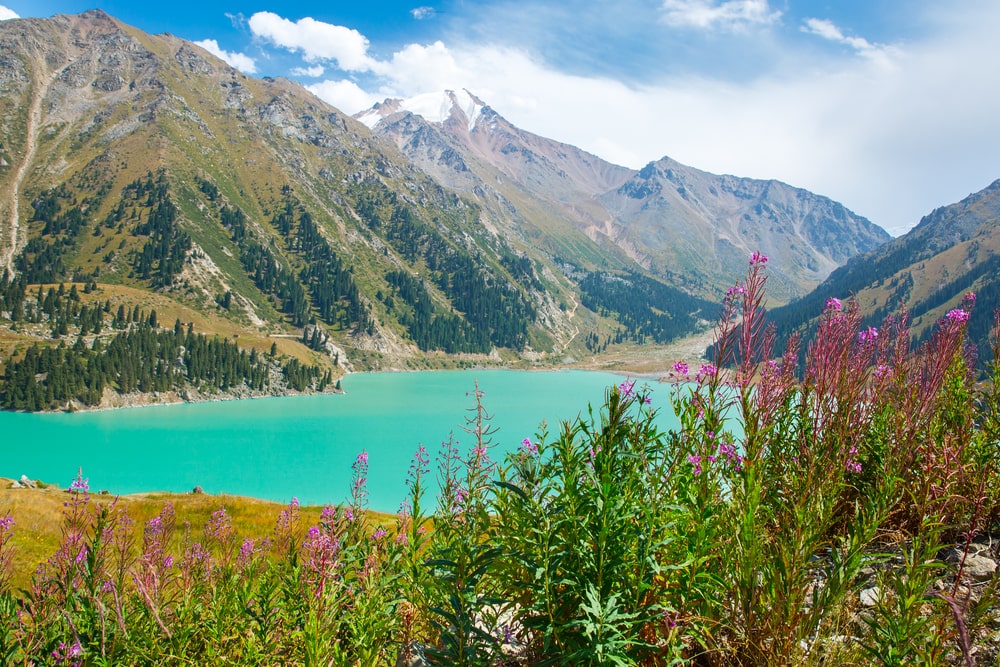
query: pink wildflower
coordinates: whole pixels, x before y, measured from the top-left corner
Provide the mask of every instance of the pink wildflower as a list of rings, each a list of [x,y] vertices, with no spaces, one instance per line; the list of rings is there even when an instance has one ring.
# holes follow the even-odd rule
[[[710,378],[715,377],[718,371],[717,367],[713,363],[701,364],[695,380],[699,383]]]
[[[865,330],[858,333],[858,342],[863,345],[875,343],[879,334],[878,329],[874,327],[869,327]]]
[[[969,321],[970,314],[966,311],[961,309],[953,309],[947,313],[946,317],[950,323],[960,324]]]

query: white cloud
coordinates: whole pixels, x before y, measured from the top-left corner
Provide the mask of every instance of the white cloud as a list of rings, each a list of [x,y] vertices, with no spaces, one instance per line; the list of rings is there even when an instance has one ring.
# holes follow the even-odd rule
[[[782,12],[771,9],[767,0],[662,0],[662,19],[667,24],[676,27],[687,27],[705,29],[719,28],[726,30],[733,30],[756,24],[772,24],[780,18]]]
[[[252,15],[249,21],[249,26],[254,35],[269,41],[292,52],[300,51],[305,59],[310,62],[325,60],[335,61],[340,69],[347,71],[363,72],[371,69],[373,61],[368,55],[369,40],[356,30],[315,20],[309,16],[294,22],[270,12],[259,12]]]
[[[842,44],[851,48],[861,55],[872,60],[887,65],[891,64],[892,59],[899,54],[899,50],[891,46],[874,44],[863,38],[847,36],[832,22],[826,19],[808,18],[802,27],[803,32],[816,35],[830,41]]]
[[[415,8],[410,11],[412,17],[417,20],[422,20],[435,17],[436,13],[435,8],[428,6],[421,6]]]
[[[349,114],[353,114],[370,107],[384,99],[388,95],[367,93],[355,83],[348,80],[342,80],[336,81],[329,80],[306,86],[306,88],[321,99]]]
[[[195,41],[194,43],[224,61],[231,66],[247,74],[253,74],[257,72],[255,61],[254,59],[242,53],[234,52],[228,52],[220,48],[218,42],[214,39],[204,39],[206,40]]]
[[[315,65],[307,68],[297,67],[292,69],[291,74],[295,76],[314,78],[322,77],[325,72],[325,67],[321,65]]]
[[[412,44],[393,54],[390,61],[378,64],[373,70],[389,79],[394,87],[405,90],[407,94],[457,88],[463,88],[482,74],[475,62],[470,63],[474,67],[468,69],[459,64],[450,50],[439,40],[427,46]]]
[[[18,14],[12,10],[0,4],[0,21],[20,18]]]
[[[636,87],[608,78],[568,75],[521,50],[482,43],[411,44],[380,61],[360,49],[372,85],[346,80],[325,81],[309,87],[314,93],[351,114],[387,97],[406,97],[447,88],[467,88],[515,124],[531,132],[579,146],[613,162],[636,168],[666,155],[704,171],[767,179],[775,178],[837,200],[898,235],[936,207],[954,202],[1000,178],[1000,134],[994,131],[1000,112],[1000,88],[983,84],[991,79],[991,63],[1000,62],[1000,45],[990,27],[1000,24],[1000,7],[982,3],[975,8],[919,18],[936,30],[932,37],[907,40],[905,49],[884,46],[848,35],[827,20],[806,24],[810,32],[846,46],[863,57],[820,60],[815,53],[806,56],[786,46],[779,66],[752,79],[737,82],[704,76],[675,77]],[[729,5],[717,2],[709,6],[721,9]]]

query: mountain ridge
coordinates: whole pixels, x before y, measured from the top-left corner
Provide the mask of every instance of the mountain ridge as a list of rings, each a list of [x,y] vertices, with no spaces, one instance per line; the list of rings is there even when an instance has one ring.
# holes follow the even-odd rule
[[[640,217],[610,216],[608,206],[657,205],[657,199],[615,193],[630,183],[677,194],[668,172],[681,173],[682,165],[660,161],[643,173],[617,166],[575,147],[518,129],[471,93],[452,93],[436,107],[443,121],[435,125],[404,109],[386,108],[375,132],[290,80],[247,77],[200,47],[169,34],[149,35],[98,10],[80,15],[0,22],[0,213],[3,217],[2,269],[19,284],[0,306],[0,359],[18,358],[35,341],[58,345],[72,335],[94,346],[102,335],[81,323],[56,322],[33,287],[69,282],[105,293],[108,308],[137,306],[134,294],[146,293],[235,326],[242,344],[326,364],[341,373],[350,366],[370,369],[482,364],[596,363],[609,347],[657,345],[707,329],[718,306],[719,285],[729,277],[718,265],[672,264],[659,227]],[[685,193],[707,200],[715,196],[701,193],[690,169]],[[760,200],[772,204],[776,184]]]
[[[396,145],[408,157],[434,177],[473,194],[494,184],[496,169],[522,189],[520,196],[504,191],[507,200],[537,200],[558,210],[565,220],[604,247],[614,248],[661,278],[705,296],[718,294],[740,277],[731,267],[736,256],[765,248],[774,258],[775,283],[780,283],[779,298],[785,301],[808,292],[851,255],[872,249],[891,238],[885,231],[832,200],[780,182],[711,174],[664,157],[636,170],[614,165],[581,150],[516,128],[470,92],[423,95],[416,101],[390,99],[354,116]],[[471,120],[463,109],[470,104],[476,110]]]
[[[883,318],[906,308],[912,318],[914,334],[920,339],[926,338],[936,323],[951,309],[958,307],[969,292],[977,293],[979,306],[973,309],[968,324],[969,337],[977,346],[983,359],[992,357],[990,338],[994,323],[994,309],[1000,302],[1000,182],[999,178],[984,189],[972,193],[958,202],[937,208],[925,216],[907,233],[870,252],[853,257],[835,271],[813,292],[770,313],[783,336],[807,332],[829,298],[856,299],[869,325],[879,326]]]

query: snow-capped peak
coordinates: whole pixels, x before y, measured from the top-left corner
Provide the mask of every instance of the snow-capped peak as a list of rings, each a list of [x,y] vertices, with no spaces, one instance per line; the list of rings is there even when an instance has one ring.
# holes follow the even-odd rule
[[[442,92],[428,93],[402,100],[396,99],[377,104],[371,109],[358,114],[354,117],[372,129],[387,115],[401,111],[408,111],[422,117],[428,122],[443,123],[453,116],[459,110],[465,117],[469,132],[473,129],[485,104],[466,90],[458,91],[447,90]]]

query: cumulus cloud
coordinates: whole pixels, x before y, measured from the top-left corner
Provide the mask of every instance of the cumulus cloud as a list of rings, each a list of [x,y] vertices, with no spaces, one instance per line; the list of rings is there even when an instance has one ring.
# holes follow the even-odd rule
[[[356,72],[370,71],[374,61],[368,56],[369,40],[357,30],[316,20],[310,17],[306,17],[294,22],[271,12],[257,12],[250,17],[248,24],[253,34],[274,44],[293,52],[301,52],[306,61],[313,62],[325,60],[334,61],[341,70]]]
[[[436,13],[435,8],[428,6],[421,6],[410,10],[410,14],[414,19],[419,20],[429,19],[435,17]]]
[[[229,52],[221,49],[218,43],[215,39],[206,39],[193,42],[207,51],[223,60],[231,66],[247,74],[255,74],[257,70],[254,59],[242,53],[234,52]]]
[[[515,124],[532,132],[578,146],[610,161],[635,168],[665,155],[706,171],[782,181],[832,197],[898,235],[935,207],[955,202],[1000,176],[1000,134],[993,131],[1000,109],[1000,89],[982,84],[989,79],[990,63],[1000,62],[1000,45],[990,28],[1000,23],[1000,5],[990,8],[987,3],[939,16],[925,15],[920,18],[936,30],[897,49],[858,38],[828,21],[817,20],[804,24],[807,32],[843,45],[863,57],[819,59],[821,54],[796,52],[794,42],[785,45],[779,65],[746,80],[676,75],[643,84],[629,84],[607,77],[568,74],[543,61],[537,53],[486,41],[410,44],[379,60],[368,53],[367,39],[358,35],[355,61],[361,64],[352,79],[334,79],[308,86],[314,93],[348,113],[356,113],[387,97],[406,97],[447,88],[467,88]],[[763,23],[775,15],[765,3],[689,2],[687,8],[699,6]],[[284,42],[322,62],[319,49],[288,39]],[[724,26],[722,17],[688,25]],[[887,68],[879,54],[891,55],[892,66]]]
[[[321,99],[347,113],[352,114],[369,108],[387,97],[387,94],[374,94],[367,92],[350,80],[329,80],[306,86],[306,88]]]
[[[390,81],[393,87],[407,91],[407,94],[454,88],[462,88],[482,74],[479,68],[469,69],[459,64],[453,52],[440,40],[428,45],[411,44],[393,54],[390,61],[379,64],[373,69]]]
[[[870,42],[864,38],[845,35],[840,28],[831,21],[825,19],[807,18],[802,27],[802,31],[811,34],[816,35],[827,40],[847,46],[866,58],[886,64],[890,62],[892,57],[900,53],[895,47],[876,44]]]
[[[778,20],[782,13],[771,8],[767,0],[662,0],[662,20],[667,24],[674,27],[688,27],[692,28],[734,30],[757,24],[769,24]]]
[[[20,18],[18,14],[12,10],[0,4],[0,21]]]
[[[310,67],[296,67],[291,70],[291,75],[313,78],[322,77],[325,72],[325,67],[322,65],[315,65]]]

